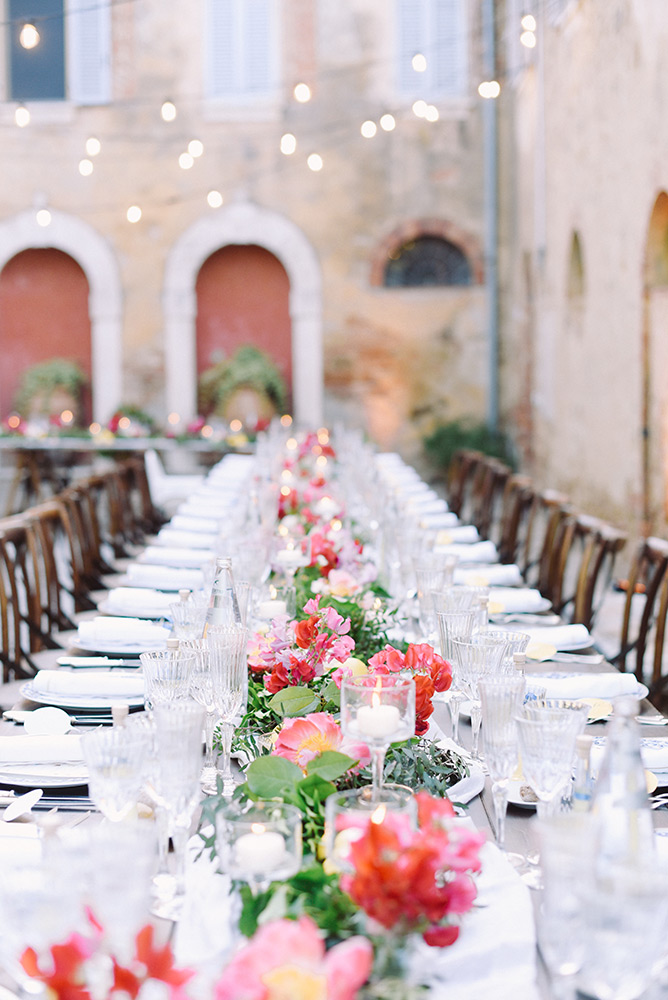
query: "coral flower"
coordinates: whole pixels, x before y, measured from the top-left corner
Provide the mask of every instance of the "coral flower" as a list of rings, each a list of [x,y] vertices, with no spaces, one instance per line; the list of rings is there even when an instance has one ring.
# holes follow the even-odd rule
[[[372,946],[365,937],[353,937],[327,951],[316,924],[307,916],[295,921],[281,919],[262,926],[244,948],[236,954],[223,973],[216,987],[215,1000],[354,1000],[358,990],[368,978],[372,963]]]
[[[273,753],[286,758],[304,769],[308,763],[327,751],[336,751],[349,754],[359,760],[361,766],[366,765],[370,759],[368,747],[364,744],[345,743],[340,727],[329,713],[312,713],[306,716],[286,720],[277,738]]]

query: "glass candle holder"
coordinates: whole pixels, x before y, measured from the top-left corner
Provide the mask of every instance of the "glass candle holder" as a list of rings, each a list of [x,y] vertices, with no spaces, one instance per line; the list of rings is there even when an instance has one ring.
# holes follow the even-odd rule
[[[370,750],[372,762],[372,796],[374,801],[378,801],[383,781],[383,768],[386,751],[392,742],[408,739],[415,734],[415,681],[397,674],[356,676],[344,678],[341,687],[341,727],[346,738],[366,744]]]
[[[254,895],[266,890],[272,881],[284,881],[297,873],[301,865],[302,853],[302,818],[300,810],[293,806],[282,803],[266,801],[255,801],[242,806],[233,802],[216,813],[217,849],[221,867],[232,879],[248,883]]]
[[[325,833],[324,840],[326,856],[331,867],[343,872],[352,872],[354,868],[350,861],[351,846],[364,832],[370,822],[382,823],[388,813],[405,817],[411,828],[417,828],[417,804],[411,788],[396,784],[384,784],[374,801],[371,786],[334,793],[327,798],[325,805]]]

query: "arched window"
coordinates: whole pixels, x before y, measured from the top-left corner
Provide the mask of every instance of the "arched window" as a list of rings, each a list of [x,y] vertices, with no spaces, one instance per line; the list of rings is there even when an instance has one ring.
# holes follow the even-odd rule
[[[383,284],[388,287],[463,286],[471,285],[472,273],[469,261],[461,249],[454,244],[440,237],[426,235],[417,237],[390,251],[385,267]]]

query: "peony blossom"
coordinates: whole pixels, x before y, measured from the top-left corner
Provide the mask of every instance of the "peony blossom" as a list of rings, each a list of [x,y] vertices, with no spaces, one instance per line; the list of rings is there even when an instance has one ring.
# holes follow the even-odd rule
[[[344,740],[341,728],[331,714],[321,712],[285,720],[276,740],[272,753],[286,758],[305,770],[308,763],[327,751],[335,751],[344,753],[358,761],[361,768],[370,762],[370,753],[366,744]]]
[[[284,919],[265,924],[233,958],[223,973],[215,989],[215,1000],[320,1000],[354,1000],[360,987],[366,982],[372,967],[372,946],[365,937],[353,937],[327,951],[317,926],[311,918],[304,916],[297,921]]]

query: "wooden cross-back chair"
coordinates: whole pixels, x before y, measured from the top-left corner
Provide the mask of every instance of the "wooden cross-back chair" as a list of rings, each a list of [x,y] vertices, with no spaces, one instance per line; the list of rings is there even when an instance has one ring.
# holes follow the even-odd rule
[[[562,604],[560,611],[563,615],[567,607],[571,606],[570,622],[583,624],[591,631],[598,611],[608,591],[613,575],[616,559],[628,541],[628,534],[604,522],[599,522],[585,538],[582,550],[581,559],[572,600],[567,599]]]
[[[533,483],[529,477],[513,473],[506,481],[502,495],[498,537],[494,539],[497,543],[500,563],[518,563],[520,554],[523,548],[525,537],[528,530],[532,506],[535,495]]]
[[[553,557],[555,541],[560,525],[571,509],[565,495],[552,491],[541,490],[535,492],[528,515],[522,540],[518,550],[518,564],[526,583],[541,590],[548,587],[550,563]]]
[[[448,468],[447,483],[447,497],[449,509],[456,514],[463,520],[468,520],[472,485],[476,469],[484,456],[480,452],[469,449],[460,449],[455,452]]]
[[[632,669],[639,681],[644,681],[644,661],[648,646],[653,640],[654,648],[651,675],[648,679],[650,686],[650,696],[653,700],[661,695],[668,679],[662,675],[662,661],[668,605],[668,541],[655,537],[647,537],[638,544],[628,575],[622,621],[619,651],[609,659],[623,672]],[[638,617],[639,605],[643,609]]]
[[[500,520],[503,491],[506,483],[511,474],[511,469],[498,459],[488,456],[483,456],[477,465],[471,488],[471,510],[469,520],[476,526],[481,537],[486,539],[492,536]]]

